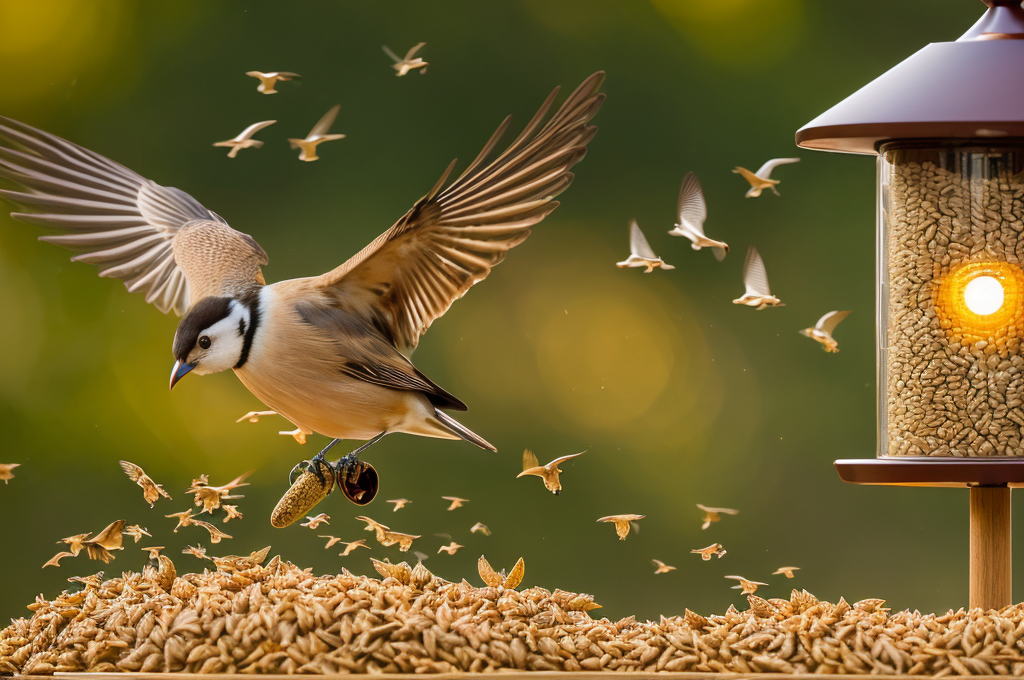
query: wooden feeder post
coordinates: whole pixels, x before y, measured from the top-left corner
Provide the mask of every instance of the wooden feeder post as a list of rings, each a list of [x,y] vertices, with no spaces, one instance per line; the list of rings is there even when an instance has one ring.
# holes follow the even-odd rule
[[[1012,604],[1011,555],[1011,488],[1024,486],[1024,414],[1019,375],[1024,346],[1024,215],[1004,207],[1018,202],[1024,179],[1024,87],[1019,86],[1024,67],[1024,12],[1020,0],[983,0],[989,9],[958,41],[931,43],[810,122],[795,133],[798,147],[878,156],[877,252],[878,448],[875,459],[835,461],[839,475],[846,483],[968,488],[970,496],[970,606],[993,610]]]

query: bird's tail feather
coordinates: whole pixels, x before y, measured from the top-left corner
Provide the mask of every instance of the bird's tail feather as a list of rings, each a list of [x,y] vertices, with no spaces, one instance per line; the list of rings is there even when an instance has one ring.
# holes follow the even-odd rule
[[[447,414],[435,407],[435,416],[439,422],[460,438],[476,445],[480,448],[496,452],[497,448]]]

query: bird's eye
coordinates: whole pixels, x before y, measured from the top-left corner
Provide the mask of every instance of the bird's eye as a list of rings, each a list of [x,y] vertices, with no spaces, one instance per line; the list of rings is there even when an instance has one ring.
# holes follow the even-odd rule
[[[198,344],[201,349],[209,349],[212,343],[211,339],[207,336],[203,335],[198,340]]]

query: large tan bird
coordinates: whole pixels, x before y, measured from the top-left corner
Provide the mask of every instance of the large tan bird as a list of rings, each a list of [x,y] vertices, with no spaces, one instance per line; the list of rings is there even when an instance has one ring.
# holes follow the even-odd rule
[[[99,265],[101,276],[122,279],[130,292],[140,292],[159,309],[184,314],[174,336],[171,388],[188,372],[204,375],[231,369],[257,398],[306,433],[320,433],[334,438],[311,465],[320,477],[326,451],[342,439],[369,441],[334,465],[335,474],[372,443],[393,432],[468,441],[491,451],[495,448],[442,410],[467,410],[466,405],[418,371],[409,359],[423,332],[530,233],[532,228],[559,205],[554,199],[574,179],[570,169],[583,157],[597,127],[588,125],[605,100],[599,90],[605,75],[599,72],[586,79],[543,126],[545,117],[558,92],[557,87],[513,143],[494,160],[487,161],[511,121],[507,117],[478,156],[456,180],[445,187],[454,160],[431,190],[390,228],[341,266],[323,275],[266,284],[261,269],[268,257],[252,237],[236,230],[183,191],[159,185],[106,158],[43,131],[0,116],[0,162],[0,177],[20,185],[21,191],[0,191],[2,196],[31,210],[12,214],[16,219],[59,231],[40,239],[80,252],[72,260]]]

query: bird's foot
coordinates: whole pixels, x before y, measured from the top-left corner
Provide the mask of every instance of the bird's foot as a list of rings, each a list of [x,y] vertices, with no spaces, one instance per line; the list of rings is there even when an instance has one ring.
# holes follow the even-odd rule
[[[289,475],[289,483],[293,485],[296,474],[308,471],[315,475],[322,486],[327,485],[327,478],[325,472],[334,476],[334,471],[330,463],[326,462],[325,454],[338,443],[342,439],[334,439],[318,453],[318,454],[308,461],[302,461],[293,468]]]

